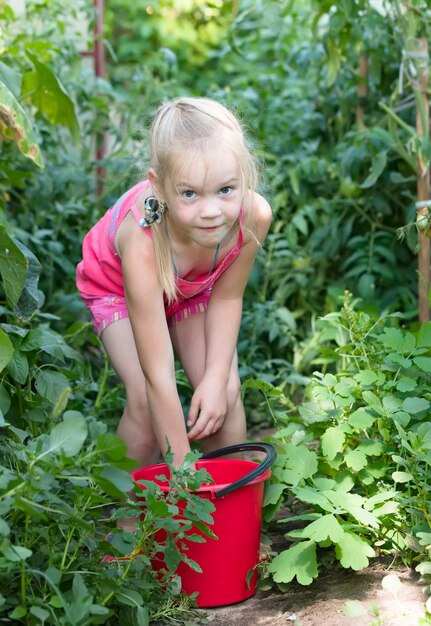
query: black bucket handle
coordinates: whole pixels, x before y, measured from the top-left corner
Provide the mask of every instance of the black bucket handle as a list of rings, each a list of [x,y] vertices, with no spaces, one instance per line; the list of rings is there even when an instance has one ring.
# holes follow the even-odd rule
[[[239,444],[226,447],[206,453],[200,458],[205,459],[212,459],[238,452],[249,451],[261,451],[266,453],[264,460],[254,469],[243,477],[224,488],[215,492],[215,497],[222,497],[243,486],[249,483],[264,473],[272,464],[276,457],[276,451],[273,445],[265,442],[251,442],[249,443]]]

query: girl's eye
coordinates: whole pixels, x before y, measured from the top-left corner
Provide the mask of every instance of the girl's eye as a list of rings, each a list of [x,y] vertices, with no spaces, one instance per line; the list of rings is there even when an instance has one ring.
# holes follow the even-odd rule
[[[186,190],[181,193],[181,194],[184,198],[189,199],[193,198],[195,196],[195,192],[191,190]]]
[[[232,187],[226,186],[227,187],[223,187],[220,189],[220,193],[223,195],[229,195],[232,191]]]

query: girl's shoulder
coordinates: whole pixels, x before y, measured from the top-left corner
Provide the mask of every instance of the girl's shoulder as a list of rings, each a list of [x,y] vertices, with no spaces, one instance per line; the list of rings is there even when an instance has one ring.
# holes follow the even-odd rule
[[[267,200],[263,196],[256,192],[249,192],[250,196],[247,200],[250,206],[250,211],[245,212],[244,221],[244,229],[246,234],[248,230],[251,234],[245,239],[257,239],[261,244],[264,240],[268,232],[272,219],[272,210]]]

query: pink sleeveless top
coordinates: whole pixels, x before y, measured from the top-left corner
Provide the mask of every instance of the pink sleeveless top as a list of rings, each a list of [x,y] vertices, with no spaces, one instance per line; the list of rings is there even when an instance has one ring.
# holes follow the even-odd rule
[[[82,246],[83,257],[77,268],[77,274],[76,279],[78,290],[83,296],[91,297],[118,296],[124,297],[124,284],[121,261],[115,249],[115,240],[118,229],[125,216],[131,211],[138,222],[141,218],[137,209],[136,202],[144,190],[150,186],[149,180],[145,180],[128,190],[105,214],[91,229],[84,238]],[[178,299],[169,306],[165,303],[166,316],[170,316],[176,313],[184,301],[193,298],[212,287],[221,274],[229,267],[238,256],[243,243],[243,234],[242,230],[243,212],[242,207],[239,218],[239,229],[237,242],[219,264],[209,273],[189,281],[186,276],[176,278],[178,289]],[[151,227],[141,227],[151,238]]]

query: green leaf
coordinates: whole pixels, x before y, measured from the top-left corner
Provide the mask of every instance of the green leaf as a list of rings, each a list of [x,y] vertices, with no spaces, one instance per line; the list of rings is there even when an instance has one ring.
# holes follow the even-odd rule
[[[271,484],[265,485],[264,499],[263,506],[266,506],[270,504],[276,504],[279,500],[284,491],[287,487],[287,485],[279,483],[275,484]]]
[[[83,417],[61,422],[52,429],[49,439],[49,447],[48,451],[44,451],[44,455],[48,453],[56,453],[61,451],[66,457],[72,457],[78,455],[87,436],[87,425]]]
[[[362,385],[368,386],[374,383],[378,380],[378,376],[374,371],[370,370],[363,370],[354,376],[355,380]]]
[[[380,337],[380,339],[385,346],[392,349],[399,354],[406,354],[410,355],[414,350],[416,346],[416,341],[414,336],[411,332],[404,333],[398,329],[392,328],[385,328],[383,333]]]
[[[395,482],[402,483],[406,483],[413,479],[413,475],[408,472],[400,471],[396,471],[392,473],[392,477],[394,481]]]
[[[412,359],[414,363],[418,368],[427,373],[431,373],[431,358],[429,357],[416,357]]]
[[[75,111],[75,107],[73,102],[68,95],[62,84],[49,67],[37,59],[31,52],[27,51],[27,54],[33,64],[35,71],[26,73],[23,78],[23,82],[22,91],[27,95],[27,99],[53,124],[59,124],[67,126],[75,139],[79,139],[79,126]]]
[[[6,559],[12,562],[19,562],[23,561],[27,559],[32,555],[32,551],[22,546],[12,545],[8,540],[4,540],[3,545],[0,549]]]
[[[292,491],[297,498],[303,502],[309,503],[319,507],[328,512],[333,512],[334,508],[325,495],[321,492],[310,487],[295,487]]]
[[[24,606],[18,605],[8,616],[12,619],[20,619],[26,616],[27,614],[27,610]]]
[[[431,573],[431,562],[429,561],[424,561],[420,563],[420,564],[416,566],[415,570],[421,574],[422,575],[430,575]]]
[[[107,465],[96,478],[97,481],[108,494],[117,497],[123,497],[134,488],[134,483],[128,472],[112,466]]]
[[[303,536],[313,540],[317,543],[329,539],[335,543],[339,541],[344,531],[342,527],[333,514],[327,514],[314,521],[303,530]]]
[[[23,289],[28,269],[28,263],[26,257],[16,243],[7,233],[4,226],[0,224],[0,272],[7,301],[10,308],[14,309],[17,304]]]
[[[377,418],[373,415],[365,408],[359,408],[350,415],[348,419],[348,423],[355,428],[364,429],[370,428],[374,423]]]
[[[413,378],[405,376],[401,376],[397,383],[396,387],[400,392],[404,392],[411,391],[417,387],[417,383],[416,382]]]
[[[29,372],[29,366],[28,361],[25,354],[24,355],[21,351],[17,349],[14,353],[12,358],[7,365],[7,369],[10,374],[14,380],[22,385],[24,385],[27,379]]]
[[[380,413],[379,409],[381,409],[382,405],[381,401],[378,396],[377,396],[373,393],[370,391],[364,391],[362,395],[365,402],[366,402],[375,410],[379,413]]]
[[[69,347],[61,335],[54,331],[45,324],[42,324],[37,327],[32,329],[27,335],[20,347],[24,351],[41,351],[46,353],[58,360],[64,362],[66,357],[67,358],[78,360],[79,357],[75,350]]]
[[[274,558],[268,566],[268,571],[273,574],[274,581],[280,583],[288,583],[296,576],[298,582],[302,585],[309,585],[318,574],[316,555],[316,546],[315,542],[310,540],[299,543],[282,552]]]
[[[359,471],[366,466],[368,462],[365,453],[361,450],[357,448],[357,449],[351,451],[345,455],[345,459],[346,465],[355,471]]]
[[[174,573],[176,570],[181,560],[181,554],[177,546],[173,540],[172,535],[168,534],[166,541],[164,553],[165,562],[167,566],[170,573]]]
[[[7,334],[0,328],[0,372],[3,370],[12,358],[14,351],[14,347]]]
[[[289,484],[297,485],[300,480],[310,478],[317,472],[318,466],[317,453],[310,449],[305,445],[301,444],[296,446],[292,444],[287,444],[285,448],[286,461],[285,464],[285,469],[283,473],[283,477],[288,483],[288,478],[295,480]]]
[[[418,398],[406,398],[402,405],[403,410],[411,414],[415,414],[429,409],[430,405],[429,401],[423,398]]]
[[[100,452],[106,455],[109,459],[113,461],[117,461],[122,460],[125,456],[127,451],[127,447],[124,441],[112,433],[104,433],[97,439],[96,449]]]
[[[334,459],[338,453],[342,451],[345,439],[345,434],[340,428],[334,427],[330,427],[322,434],[321,441],[322,453],[330,460]]]
[[[17,99],[19,98],[21,91],[22,74],[14,70],[2,62],[0,60],[0,80],[12,93]]]
[[[19,103],[10,89],[0,80],[0,139],[13,141],[24,156],[30,159],[37,165],[42,168],[44,167],[43,160],[38,146],[36,140],[32,125],[26,113]]]
[[[35,387],[40,395],[48,400],[53,404],[56,405],[66,390],[70,388],[68,379],[62,373],[46,368],[38,371],[35,375]]]
[[[369,188],[374,185],[384,170],[386,166],[387,162],[387,151],[382,151],[375,156],[372,161],[370,172],[366,180],[359,186],[363,189]]]
[[[38,282],[41,269],[41,265],[35,255],[25,246],[21,242],[16,240],[16,244],[26,258],[27,266],[27,272],[25,278],[24,285],[15,309],[17,315],[24,320],[28,320],[38,308],[39,304],[38,289]]]
[[[352,569],[356,571],[366,568],[369,564],[368,557],[374,557],[374,551],[371,547],[365,540],[351,532],[345,531],[341,538],[337,543],[336,548],[336,555],[343,567]]]

